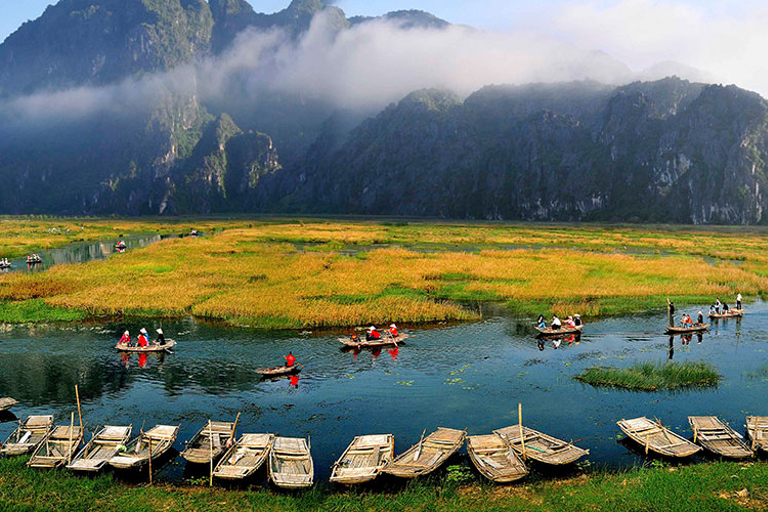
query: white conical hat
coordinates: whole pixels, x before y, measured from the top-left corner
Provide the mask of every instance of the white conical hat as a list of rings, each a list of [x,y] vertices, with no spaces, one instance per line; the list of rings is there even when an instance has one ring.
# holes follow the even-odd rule
[[[156,329],[156,331],[157,333],[162,335],[163,334],[164,334],[161,328],[160,328]]]
[[[147,334],[147,332],[145,328],[141,328],[140,331],[140,333],[145,334]]]

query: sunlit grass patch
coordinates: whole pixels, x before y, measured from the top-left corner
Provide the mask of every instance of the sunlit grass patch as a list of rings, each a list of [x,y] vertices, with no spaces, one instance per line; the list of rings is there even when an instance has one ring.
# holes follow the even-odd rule
[[[589,368],[580,374],[574,377],[578,381],[598,387],[611,387],[642,391],[651,391],[695,387],[715,387],[722,378],[711,364],[706,362],[692,362],[688,361],[681,363],[674,362],[666,363],[640,362],[626,368],[606,367]]]

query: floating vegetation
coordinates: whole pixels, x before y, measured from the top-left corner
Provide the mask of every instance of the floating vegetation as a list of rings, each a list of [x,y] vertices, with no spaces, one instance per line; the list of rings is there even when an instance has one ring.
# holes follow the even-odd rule
[[[697,387],[715,387],[722,378],[710,363],[699,361],[700,362],[668,363],[639,362],[627,368],[606,367],[599,367],[589,368],[580,374],[574,377],[578,381],[598,387],[610,387],[641,391],[650,391]]]

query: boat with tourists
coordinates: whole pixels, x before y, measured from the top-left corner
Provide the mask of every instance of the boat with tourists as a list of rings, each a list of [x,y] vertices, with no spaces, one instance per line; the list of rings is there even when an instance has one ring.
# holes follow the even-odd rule
[[[225,480],[242,480],[252,475],[262,467],[267,459],[275,438],[275,434],[243,434],[239,440],[226,452],[215,468],[212,476]]]
[[[71,461],[75,453],[82,443],[84,434],[82,426],[77,425],[64,425],[57,426],[51,430],[37,447],[27,465],[34,468],[54,468],[62,466]]]
[[[748,416],[746,419],[746,423],[747,437],[750,442],[750,446],[753,451],[759,451],[768,452],[768,416]]]
[[[207,464],[220,458],[229,447],[228,445],[234,436],[236,424],[233,422],[216,422],[210,421],[200,429],[187,444],[187,448],[180,455],[189,462],[199,464]]]
[[[26,263],[29,265],[34,265],[42,263],[42,258],[37,254],[31,254],[33,255],[28,255],[26,259]]]
[[[412,478],[431,473],[439,467],[463,445],[467,430],[461,430],[439,427],[438,430],[425,437],[426,429],[419,443],[413,446],[388,464],[383,471],[391,475],[404,478]]]
[[[97,432],[80,452],[78,452],[67,466],[67,468],[75,471],[97,472],[104,468],[109,463],[110,459],[116,455],[121,447],[127,442],[130,437],[132,426],[110,426],[106,425]]]
[[[708,315],[710,319],[721,319],[736,318],[740,318],[744,316],[745,310],[743,309],[730,309],[726,312],[721,313],[713,312]]]
[[[34,452],[45,439],[52,429],[54,420],[53,415],[34,415],[29,417],[23,422],[19,422],[19,425],[0,447],[0,455],[9,456],[19,456]]]
[[[387,464],[394,459],[394,435],[390,434],[382,435],[367,435],[355,437],[345,451],[332,467],[331,482],[348,485],[365,483],[376,479]]]
[[[173,348],[178,344],[174,339],[169,339],[164,343],[166,344],[152,343],[144,347],[118,343],[115,347],[116,350],[120,352],[133,353],[171,353]]]
[[[384,347],[386,346],[399,345],[412,336],[402,333],[395,337],[386,335],[379,339],[369,340],[362,338],[341,337],[337,339],[347,347],[355,349]]]
[[[708,330],[711,325],[710,323],[705,323],[703,324],[694,324],[693,326],[687,327],[667,326],[666,329],[665,334],[684,334],[691,333],[704,332]]]
[[[528,470],[509,443],[500,435],[495,433],[487,435],[467,436],[467,451],[475,467],[483,476],[496,483],[509,483],[517,481],[523,478],[528,474]]]
[[[301,438],[276,437],[269,454],[269,465],[268,478],[275,486],[285,489],[298,489],[311,487],[314,483],[314,464],[311,455],[311,444],[307,439]]]
[[[9,261],[6,259],[0,259],[0,270],[4,270],[12,268],[13,264]]]
[[[178,436],[180,425],[173,426],[167,425],[157,425],[146,432],[142,431],[139,436],[132,440],[126,445],[124,450],[118,448],[118,454],[110,458],[108,462],[113,468],[122,469],[139,469],[149,464],[150,458],[154,461],[160,458],[168,452],[173,446]]]
[[[628,437],[645,448],[646,455],[650,451],[669,457],[678,458],[688,457],[701,451],[701,447],[686,439],[661,425],[660,421],[653,421],[644,416],[635,419],[618,421],[617,424]]]
[[[518,424],[493,431],[503,438],[517,454],[525,459],[529,458],[545,464],[558,466],[570,464],[589,454],[589,450],[578,447],[571,441],[565,441],[524,426]]]
[[[583,325],[572,327],[564,327],[557,329],[547,328],[543,328],[536,326],[534,327],[539,333],[540,336],[549,336],[574,335],[581,335],[583,331]]]
[[[719,456],[730,458],[745,458],[753,456],[753,452],[746,444],[742,435],[737,432],[719,418],[715,416],[689,416],[688,419],[693,431],[694,442],[699,444],[709,451]]]

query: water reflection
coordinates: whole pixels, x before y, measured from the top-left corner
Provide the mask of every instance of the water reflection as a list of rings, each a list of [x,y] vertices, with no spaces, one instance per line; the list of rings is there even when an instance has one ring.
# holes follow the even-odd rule
[[[523,402],[531,427],[567,438],[584,439],[581,444],[591,449],[591,463],[625,467],[639,461],[615,442],[617,417],[658,416],[668,424],[686,428],[688,414],[719,414],[734,424],[743,424],[745,413],[768,414],[763,398],[768,391],[765,367],[767,304],[756,303],[742,322],[720,322],[703,344],[703,336],[677,338],[660,334],[667,320],[666,315],[609,319],[588,324],[583,336],[536,340],[530,321],[497,316],[476,324],[450,325],[412,331],[407,345],[341,352],[334,333],[303,337],[291,332],[263,332],[215,327],[189,320],[162,323],[166,334],[180,342],[174,354],[119,354],[113,347],[123,330],[138,330],[140,322],[74,327],[0,327],[0,395],[20,399],[14,411],[19,416],[48,413],[64,419],[75,409],[74,384],[79,384],[85,419],[91,428],[101,424],[182,424],[178,448],[208,419],[223,420],[242,412],[241,432],[277,431],[286,436],[311,436],[319,480],[355,435],[379,432],[395,433],[398,452],[418,441],[422,429],[440,426],[467,427],[471,434],[483,434],[515,422],[517,411],[509,404]],[[649,394],[597,389],[574,381],[572,377],[591,366],[626,366],[638,361],[674,360],[706,360],[715,365],[726,381],[716,389]],[[280,360],[290,350],[306,366],[302,374],[262,381],[255,369]],[[180,478],[182,467],[174,462],[162,471],[164,478]],[[9,434],[13,424],[0,424],[0,438]]]

